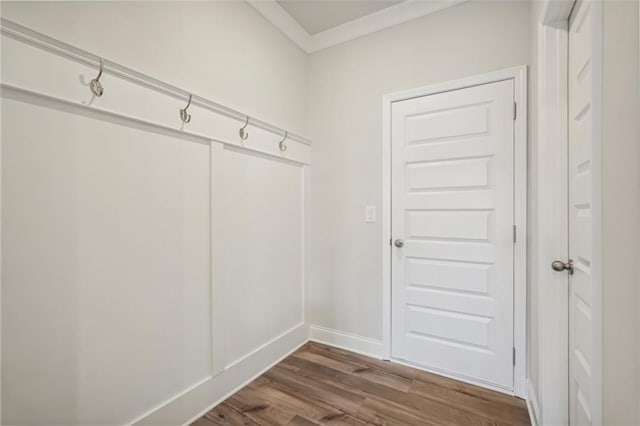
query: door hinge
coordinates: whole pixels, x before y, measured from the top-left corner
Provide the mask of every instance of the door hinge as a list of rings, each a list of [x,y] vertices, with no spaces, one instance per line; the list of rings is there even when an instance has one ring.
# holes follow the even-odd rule
[[[516,243],[517,237],[517,229],[516,225],[513,225],[513,242]]]
[[[513,366],[517,365],[516,364],[516,349],[517,348],[513,347],[513,353],[512,351],[513,356],[512,360],[513,362]]]
[[[516,120],[517,116],[517,104],[515,101],[513,104],[513,119]]]

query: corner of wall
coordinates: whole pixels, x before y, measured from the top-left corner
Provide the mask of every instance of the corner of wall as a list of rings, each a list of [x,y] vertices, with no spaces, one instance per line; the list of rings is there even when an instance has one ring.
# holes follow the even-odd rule
[[[536,426],[541,425],[540,420],[540,409],[539,405],[536,391],[529,380],[527,380],[527,395],[526,402],[529,415],[532,426]]]
[[[314,325],[309,325],[309,340],[347,350],[364,355],[380,359],[382,358],[382,342],[377,340],[320,326]]]

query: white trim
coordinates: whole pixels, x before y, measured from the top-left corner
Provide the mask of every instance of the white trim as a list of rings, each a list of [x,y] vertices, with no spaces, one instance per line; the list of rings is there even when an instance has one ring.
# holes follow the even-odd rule
[[[528,78],[527,68],[523,65],[514,77],[514,99],[517,105],[517,115],[514,125],[514,223],[516,227],[516,241],[514,248],[514,344],[516,351],[514,374],[514,394],[523,398],[526,394],[527,339],[527,291],[528,237],[527,206],[528,194],[527,185],[528,163],[528,98],[527,94]]]
[[[304,325],[299,325],[279,336],[242,359],[216,377],[210,378],[156,406],[127,424],[147,425],[170,424],[182,424],[187,425],[197,419],[230,396],[257,378],[278,363],[297,350],[307,342],[306,329]],[[193,412],[199,413],[194,417]]]
[[[527,122],[528,118],[527,101],[527,66],[520,66],[424,87],[397,92],[383,96],[383,143],[382,150],[383,172],[383,202],[382,217],[383,231],[381,236],[383,273],[382,279],[383,321],[383,332],[382,351],[383,357],[389,358],[391,353],[391,278],[390,270],[391,256],[390,250],[391,228],[391,209],[390,192],[391,170],[391,106],[393,102],[510,79],[514,80],[514,99],[518,107],[518,114],[515,122],[514,139],[515,148],[514,169],[515,189],[514,208],[514,220],[518,230],[517,241],[514,248],[514,345],[516,349],[516,365],[514,369],[514,394],[521,397],[525,396],[526,361],[527,343],[526,339],[527,275],[526,269],[527,261],[527,218],[526,206],[527,194]]]
[[[304,28],[283,8],[274,0],[244,0],[268,21],[305,52],[309,53],[310,36]]]
[[[424,96],[455,90],[486,84],[511,79],[516,79],[517,84],[520,78],[526,77],[526,66],[523,65],[472,76],[426,86],[390,93],[383,96],[383,104]]]
[[[178,129],[159,121],[154,121],[153,118],[141,117],[128,113],[115,112],[95,106],[88,106],[81,103],[3,83],[0,83],[0,97],[13,99],[37,105],[55,109],[106,121],[115,122],[121,125],[157,132],[190,141],[207,144],[213,142],[224,144],[227,148],[256,155],[262,155],[274,161],[284,161],[301,166],[310,164],[310,151],[308,146],[301,144],[302,150],[298,149],[294,150],[290,149],[291,155],[287,158],[283,158],[283,154],[277,149],[277,143],[282,136],[268,140],[264,137],[265,133],[253,137],[251,146],[243,145],[232,139],[223,139],[207,132],[195,132]],[[219,131],[224,130],[221,125],[215,129]],[[228,131],[230,123],[226,123],[225,127]],[[254,134],[261,132],[257,129]],[[291,143],[290,148],[295,145]]]
[[[2,275],[3,277],[2,270],[3,259],[2,254],[2,244],[0,244],[0,367],[2,364],[2,304]],[[0,213],[2,210],[2,190],[1,192],[2,184],[2,166],[1,168],[2,161],[2,157],[1,153],[3,152],[2,143],[2,106],[5,102],[0,101]],[[0,425],[2,421],[2,380],[0,380]],[[0,219],[0,241],[2,241],[2,222]],[[0,66],[0,83],[2,80],[2,66]]]
[[[2,35],[19,41],[27,45],[32,45],[49,53],[63,57],[97,70],[102,59],[103,63],[104,76],[112,75],[147,89],[178,99],[182,102],[192,95],[191,105],[237,121],[243,123],[248,115],[216,102],[132,69],[120,64],[56,39],[23,26],[4,18],[0,17],[0,31]],[[272,133],[281,138],[287,129],[280,128],[258,118],[250,117],[250,124],[252,128],[258,128]],[[311,140],[305,137],[288,131],[288,139],[307,145],[311,145]]]
[[[234,360],[230,362],[225,366],[225,370],[228,370],[240,364],[249,358],[254,356],[261,351],[266,348],[278,341],[293,333],[298,329],[306,325],[302,322],[290,328],[284,332],[261,345],[247,353]]]
[[[268,365],[262,370],[236,387],[194,416],[181,426],[188,426],[203,416],[224,401],[252,382],[295,352],[309,341],[307,339],[283,355],[275,361]]]
[[[326,30],[310,36],[308,47],[308,52],[310,53],[325,49],[360,37],[434,13],[454,6],[470,0],[448,0],[435,2],[431,2],[422,0],[408,0],[401,3],[335,27]]]
[[[211,332],[212,376],[216,376],[225,370],[225,364],[226,354],[224,345],[216,344],[216,342],[226,342],[226,318],[224,305],[226,289],[224,277],[224,262],[215,263],[215,258],[223,259],[222,255],[224,249],[223,245],[216,241],[225,241],[221,236],[224,230],[215,216],[215,203],[222,199],[220,195],[224,181],[223,166],[224,144],[212,141],[210,145],[210,248],[211,310],[210,314]]]
[[[351,351],[360,354],[380,359],[382,356],[382,342],[378,340],[315,325],[309,325],[309,340]]]
[[[539,354],[538,400],[542,416],[538,420],[540,424],[567,424],[569,420],[568,287],[568,276],[551,273],[549,261],[568,258],[568,185],[558,185],[558,182],[566,182],[568,170],[567,96],[568,54],[568,21],[573,4],[573,0],[545,0],[543,12],[539,19],[538,33],[539,73],[539,130],[538,134],[539,158],[539,222],[538,279],[539,296],[538,300]],[[598,262],[594,262],[594,287],[592,311],[594,328],[592,361],[593,385],[591,402],[593,424],[602,424],[602,270],[597,270]],[[594,147],[602,149],[602,0],[586,0],[591,2],[595,16],[592,28],[594,33],[592,62],[593,82],[592,97],[594,124]],[[601,223],[601,213],[598,208],[601,204],[601,179],[594,178],[593,223]],[[601,233],[595,232],[592,243],[594,259],[602,259]],[[598,177],[601,172],[602,152],[594,152],[593,176]]]
[[[307,53],[311,53],[331,47],[357,38],[449,8],[470,0],[444,0],[436,2],[431,2],[419,0],[408,0],[362,17],[312,35],[311,35],[274,0],[244,0],[250,5],[262,16]]]
[[[536,426],[540,425],[538,420],[540,415],[540,411],[535,391],[531,383],[527,379],[527,392],[526,403],[529,415],[530,421],[532,426]]]
[[[592,144],[593,153],[592,162],[592,220],[595,225],[592,240],[592,255],[594,260],[591,271],[592,275],[592,322],[593,326],[592,335],[592,356],[591,363],[592,373],[591,420],[594,425],[602,425],[604,420],[603,369],[603,295],[602,210],[602,178],[603,156],[603,27],[603,0],[587,0],[591,2],[592,24],[592,55],[591,59],[592,67],[592,131],[593,135]]]
[[[383,144],[382,151],[382,207],[381,211],[382,233],[382,239],[381,243],[382,253],[382,357],[387,360],[391,360],[391,306],[392,302],[391,293],[392,270],[391,269],[391,253],[392,249],[391,244],[391,210],[392,206],[391,199],[391,110],[392,102],[390,97],[384,96],[382,103],[383,114],[382,125]]]
[[[141,421],[146,417],[152,413],[170,403],[183,397],[191,392],[208,383],[215,378],[212,376],[208,376],[190,386],[186,389],[172,396],[151,409],[138,416],[133,420],[125,424],[128,425],[134,425]]]
[[[302,321],[306,326],[307,322],[307,295],[309,279],[309,272],[311,269],[311,251],[310,247],[311,241],[309,237],[311,234],[310,223],[311,225],[311,167],[308,165],[303,165],[300,170],[301,178],[301,206],[303,219],[301,224],[302,242],[301,241],[302,270],[301,278],[302,286],[301,293]]]
[[[567,18],[571,8],[547,7],[547,11],[555,10],[558,15],[552,16],[547,12],[543,14],[538,29],[538,115],[539,119],[537,180],[538,184],[538,230],[537,265],[531,265],[537,272],[538,304],[537,318],[538,334],[538,364],[539,377],[536,378],[538,403],[545,409],[537,421],[541,424],[568,424],[568,369],[568,275],[555,273],[549,266],[553,260],[568,258],[568,217],[567,96],[567,64],[568,46],[567,19],[557,19],[565,13]]]

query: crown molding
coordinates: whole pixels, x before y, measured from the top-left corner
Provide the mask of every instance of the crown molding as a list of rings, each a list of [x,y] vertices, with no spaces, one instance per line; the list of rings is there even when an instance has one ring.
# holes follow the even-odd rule
[[[274,0],[244,0],[251,6],[261,15],[303,50],[309,54],[310,36],[304,28],[287,12]]]
[[[315,34],[311,35],[274,0],[245,0],[260,14],[307,53],[312,53],[415,19],[465,2],[470,0],[440,0],[436,1],[408,0],[398,4]]]
[[[469,0],[448,0],[440,1],[406,0],[406,1],[346,23],[315,34],[310,37],[308,52],[314,52],[364,36],[417,18],[428,15],[464,2]]]

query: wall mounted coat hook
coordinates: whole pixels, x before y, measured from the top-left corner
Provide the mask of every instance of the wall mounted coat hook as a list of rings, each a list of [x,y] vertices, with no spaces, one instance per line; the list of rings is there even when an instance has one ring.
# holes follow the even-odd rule
[[[287,149],[286,141],[288,137],[288,133],[286,130],[285,133],[284,137],[279,143],[279,148],[281,152],[285,152]]]
[[[246,129],[249,123],[249,116],[246,116],[245,124],[244,125],[239,131],[239,135],[241,139],[243,141],[247,139],[249,135]]]
[[[104,89],[102,85],[99,80],[100,79],[103,72],[103,60],[104,59],[100,58],[100,62],[99,73],[96,78],[92,79],[89,85],[90,89],[95,96],[100,97],[101,97],[104,91]]]
[[[191,120],[191,113],[190,115],[187,111],[191,103],[192,99],[192,95],[190,94],[189,93],[188,101],[187,105],[182,109],[180,109],[180,117],[184,124],[185,123],[189,123]]]

